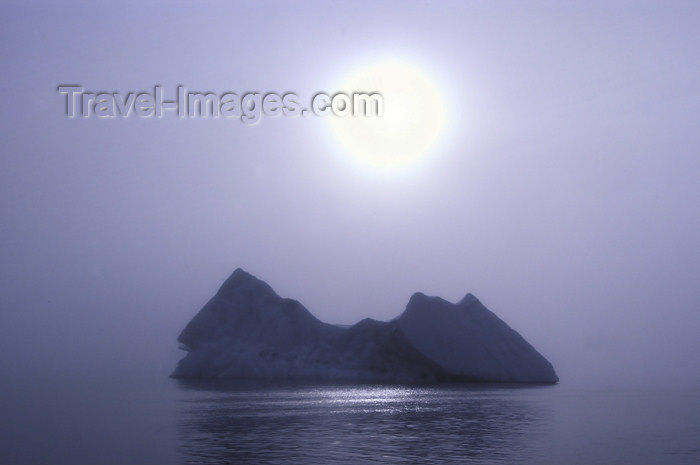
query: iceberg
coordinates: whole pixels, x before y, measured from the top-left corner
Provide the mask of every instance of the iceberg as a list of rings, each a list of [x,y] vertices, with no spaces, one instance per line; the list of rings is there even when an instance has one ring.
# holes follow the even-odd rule
[[[412,296],[404,312],[393,320],[387,322],[365,319],[347,328],[322,322],[315,317],[298,301],[278,296],[268,284],[239,268],[223,284],[218,291],[186,326],[177,339],[187,354],[178,364],[171,376],[175,378],[217,378],[306,380],[393,383],[429,383],[451,381],[470,381],[551,384],[558,381],[552,365],[523,338],[470,294],[455,304],[419,293]]]

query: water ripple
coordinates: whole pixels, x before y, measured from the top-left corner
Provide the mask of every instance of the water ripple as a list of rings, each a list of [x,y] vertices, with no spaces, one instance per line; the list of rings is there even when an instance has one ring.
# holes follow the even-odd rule
[[[522,461],[528,454],[529,438],[546,424],[547,410],[532,396],[517,396],[517,390],[489,387],[455,386],[434,388],[395,386],[273,386],[267,385],[200,383],[194,386],[183,384],[181,435],[181,462],[189,464],[363,464],[501,463]]]

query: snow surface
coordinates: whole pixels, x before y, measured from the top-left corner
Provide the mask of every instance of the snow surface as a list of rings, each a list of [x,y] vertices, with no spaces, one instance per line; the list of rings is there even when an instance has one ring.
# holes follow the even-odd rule
[[[337,380],[379,382],[429,382],[461,379],[532,383],[552,383],[558,380],[550,363],[519,335],[470,295],[456,305],[435,297],[414,294],[403,314],[389,323],[366,319],[350,327],[342,327],[321,322],[296,300],[280,298],[270,286],[241,269],[237,269],[224,283],[216,294],[189,323],[177,339],[188,351],[171,376],[178,378],[247,378]]]

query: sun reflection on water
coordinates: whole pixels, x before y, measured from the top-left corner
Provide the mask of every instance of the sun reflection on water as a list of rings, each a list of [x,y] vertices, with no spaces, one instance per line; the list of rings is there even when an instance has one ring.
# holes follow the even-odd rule
[[[449,387],[302,385],[295,386],[201,383],[195,386],[183,384],[181,435],[182,463],[348,463],[440,463],[464,461],[491,463],[517,450],[521,457],[526,454],[529,435],[546,426],[547,411],[530,396],[518,397],[517,390],[487,387],[453,386]]]

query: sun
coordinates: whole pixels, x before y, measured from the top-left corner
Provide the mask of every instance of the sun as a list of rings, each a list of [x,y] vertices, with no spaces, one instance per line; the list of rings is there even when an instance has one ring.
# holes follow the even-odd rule
[[[433,77],[416,65],[402,61],[381,61],[364,67],[345,79],[340,88],[348,95],[357,92],[379,92],[383,99],[383,116],[347,116],[330,118],[333,133],[346,153],[355,161],[377,170],[393,172],[415,165],[428,157],[439,141],[445,127],[446,111],[443,97]]]

